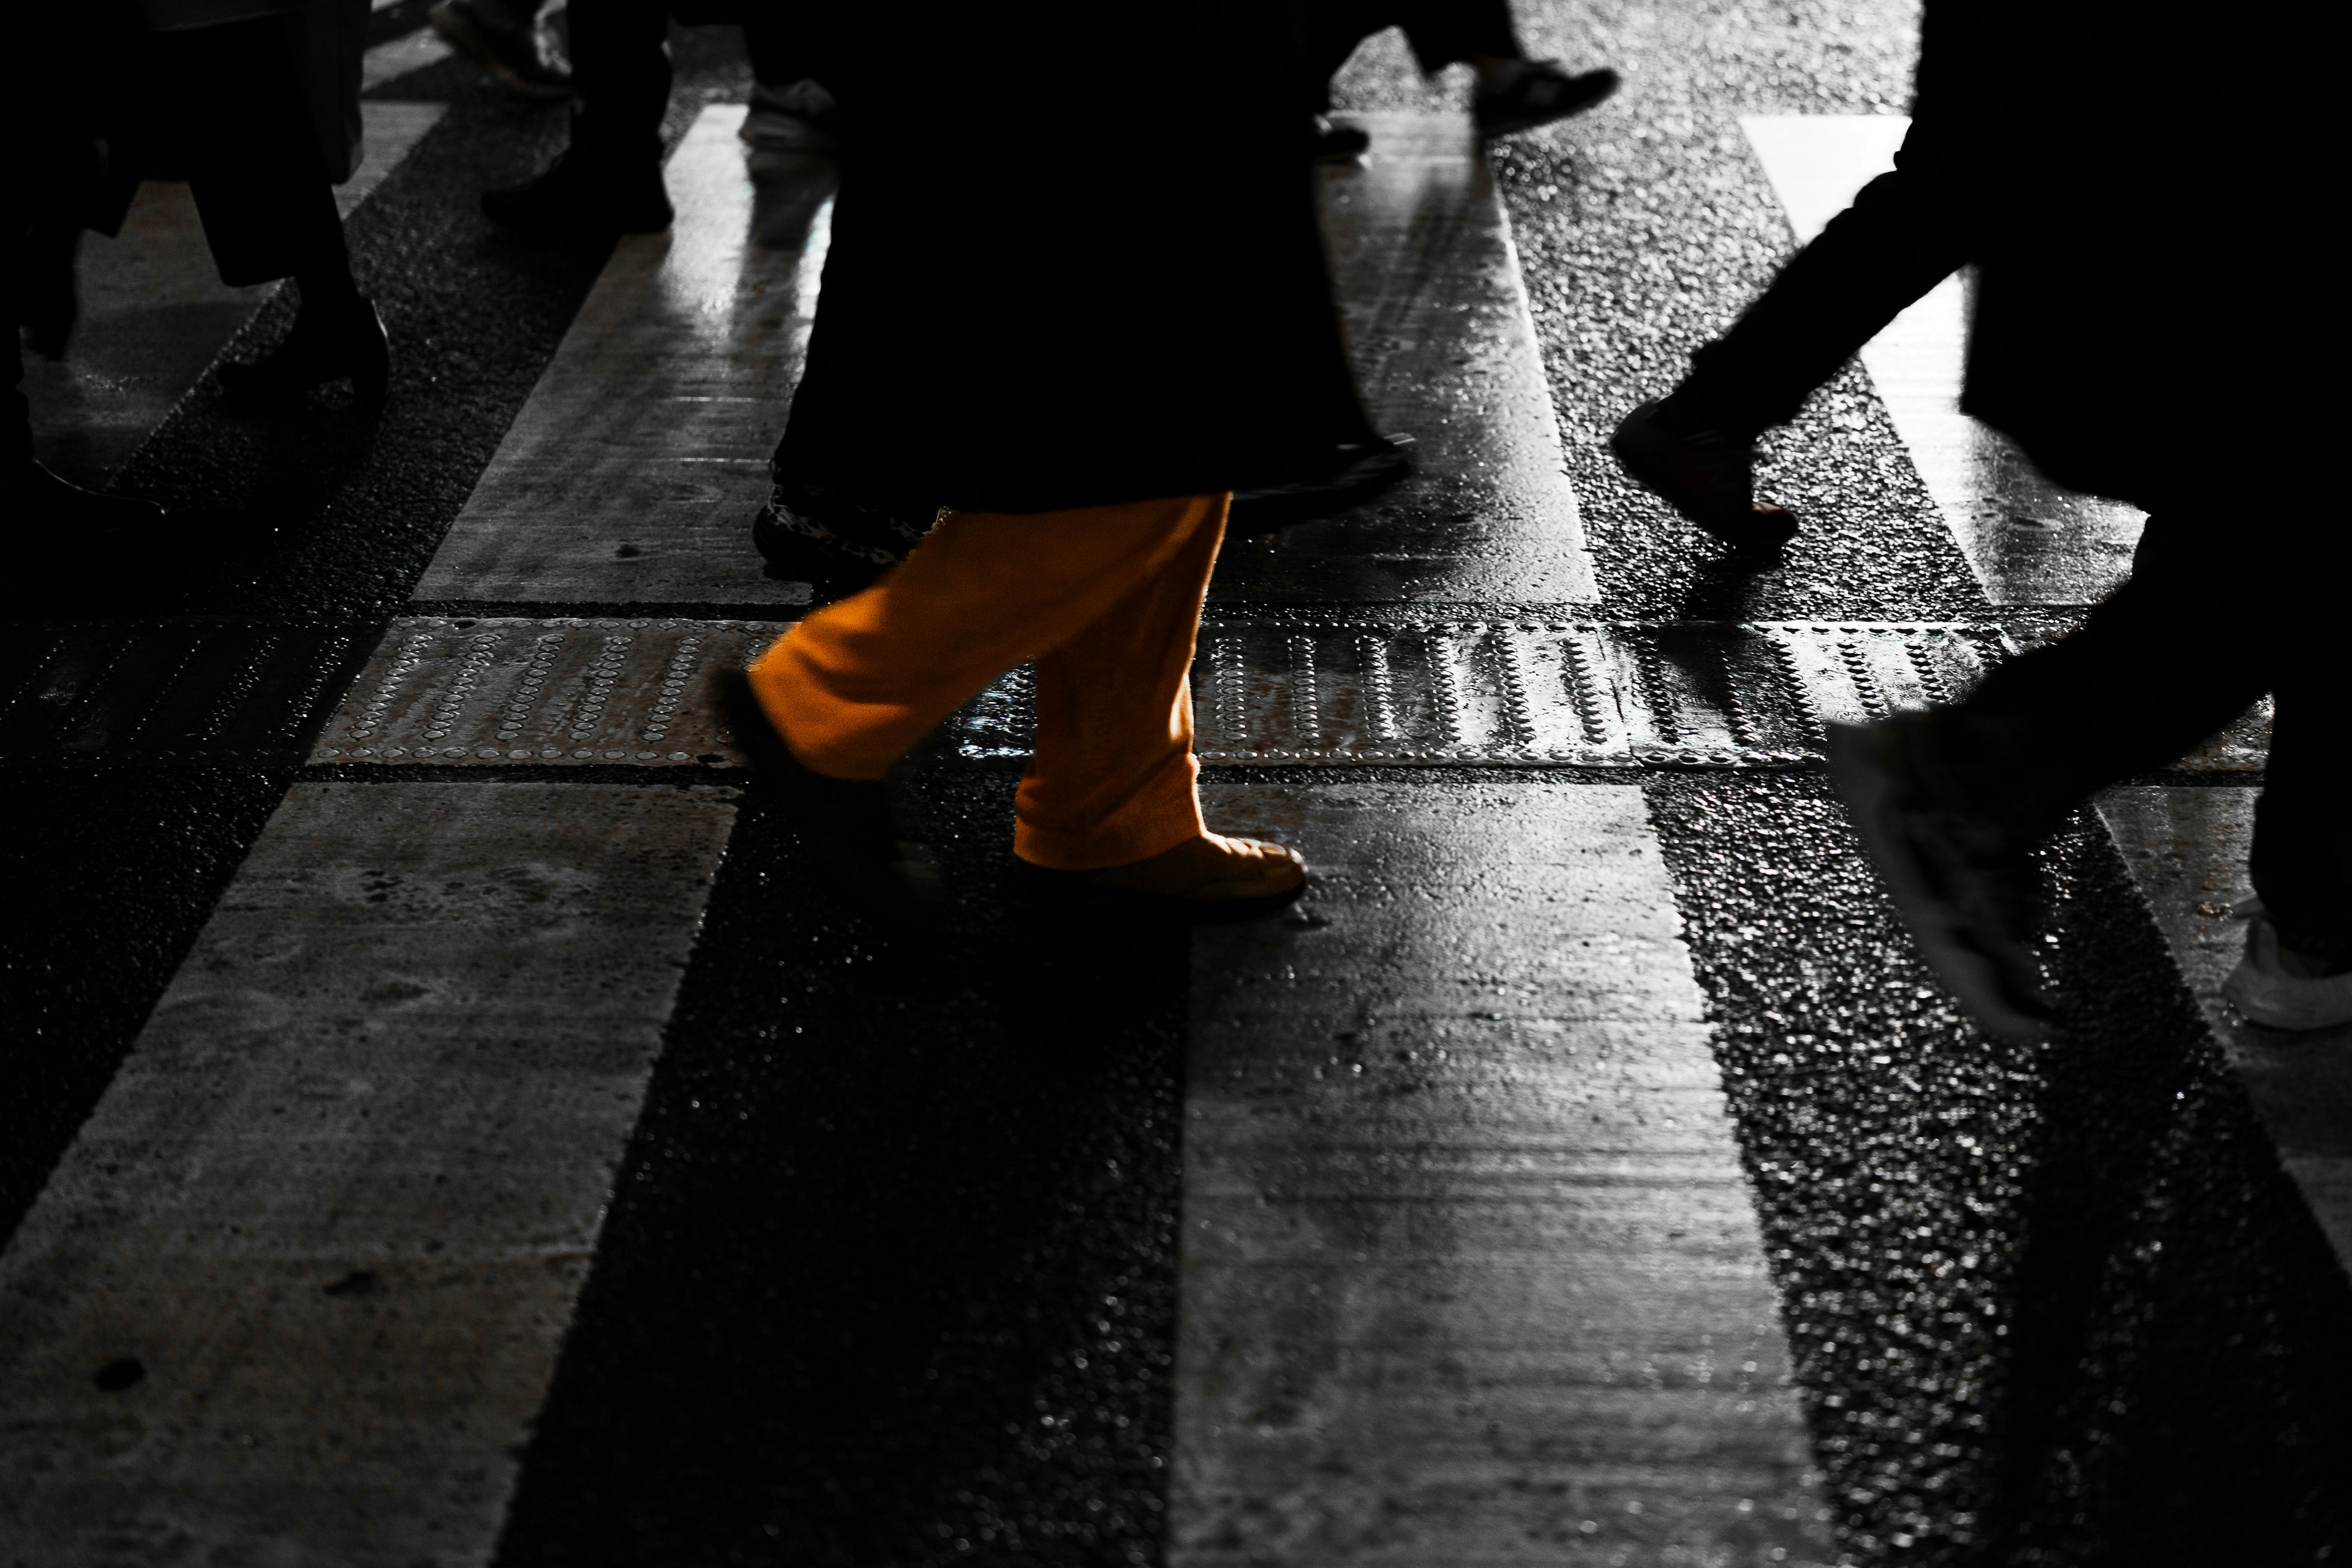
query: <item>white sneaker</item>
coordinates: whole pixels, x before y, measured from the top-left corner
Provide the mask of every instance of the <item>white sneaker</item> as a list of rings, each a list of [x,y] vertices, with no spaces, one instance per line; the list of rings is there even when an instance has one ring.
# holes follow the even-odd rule
[[[2311,1030],[2352,1024],[2352,972],[2318,978],[2293,974],[2282,966],[2276,930],[2265,916],[2256,912],[2250,922],[2244,955],[2222,984],[2223,994],[2248,1020],[2271,1027],[2287,1030]]]

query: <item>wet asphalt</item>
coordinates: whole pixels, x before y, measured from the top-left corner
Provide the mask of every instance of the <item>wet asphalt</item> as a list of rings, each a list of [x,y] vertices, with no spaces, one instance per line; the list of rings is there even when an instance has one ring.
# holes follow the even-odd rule
[[[499,1553],[501,1564],[1156,1563],[1171,1448],[1178,1149],[1190,955],[1181,935],[1035,930],[1010,917],[992,890],[1013,775],[933,760],[918,781],[961,906],[944,932],[889,933],[807,892],[807,852],[755,801],[742,810]],[[1959,1017],[1917,962],[1817,775],[1654,774],[1644,786],[1704,993],[1843,1554],[1853,1563],[2283,1564],[2342,1559],[2352,1482],[2352,1289],[2270,1149],[2111,845],[2093,823],[2046,854],[2063,1034],[2041,1051],[1998,1046]],[[1746,576],[1617,474],[1602,440],[1622,408],[1671,384],[1683,356],[1771,273],[1787,226],[1738,138],[1737,113],[1899,110],[1911,55],[1909,6],[1528,7],[1530,51],[1625,70],[1627,90],[1591,117],[1507,144],[1496,157],[1603,595],[1602,615],[1630,618],[1959,618],[1990,612],[1860,373],[1851,369],[1771,444],[1766,479],[1810,524],[1780,567]],[[383,95],[448,102],[448,115],[351,224],[357,268],[391,328],[397,366],[387,414],[363,427],[327,398],[278,423],[236,415],[200,387],[121,478],[185,520],[186,552],[103,583],[18,584],[4,613],[23,619],[200,614],[379,624],[399,609],[594,279],[604,254],[513,241],[479,218],[474,193],[524,175],[562,141],[562,110],[518,104],[454,61],[396,81]],[[13,1227],[101,1091],[291,773],[54,766],[0,772],[17,833],[0,854],[16,910],[0,979],[9,1099],[0,1146],[0,1236]],[[749,86],[730,32],[681,32],[670,132]],[[1439,107],[1386,38],[1358,58],[1340,96],[1355,107]],[[1482,774],[1416,769],[1388,775],[1443,800]],[[283,300],[252,323],[247,344],[284,330]],[[1328,772],[1234,774],[1326,786]]]

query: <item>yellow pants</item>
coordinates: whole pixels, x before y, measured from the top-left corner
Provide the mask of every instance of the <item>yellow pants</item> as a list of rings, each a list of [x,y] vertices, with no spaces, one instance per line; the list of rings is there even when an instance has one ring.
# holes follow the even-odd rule
[[[899,567],[867,590],[811,614],[766,651],[749,670],[754,691],[793,752],[812,770],[838,778],[877,779],[920,738],[1004,671],[1034,659],[1036,666],[1037,743],[1017,795],[1014,851],[1023,858],[1051,868],[1093,869],[1146,859],[1201,834],[1189,674],[1204,594],[1223,536],[1229,496],[1217,494],[1036,514],[950,513]]]

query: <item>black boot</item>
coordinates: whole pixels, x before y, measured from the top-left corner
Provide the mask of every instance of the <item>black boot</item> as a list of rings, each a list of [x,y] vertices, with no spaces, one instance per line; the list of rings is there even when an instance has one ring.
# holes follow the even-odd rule
[[[674,216],[658,164],[585,153],[574,145],[541,174],[517,185],[486,193],[480,200],[483,212],[499,225],[541,237],[593,237],[625,233],[655,233],[668,228]]]
[[[233,401],[255,406],[279,405],[292,401],[310,389],[341,378],[352,380],[357,405],[370,409],[381,406],[385,397],[389,371],[389,340],[371,300],[355,294],[345,306],[302,309],[287,338],[257,362],[223,363],[217,374],[224,393]]]

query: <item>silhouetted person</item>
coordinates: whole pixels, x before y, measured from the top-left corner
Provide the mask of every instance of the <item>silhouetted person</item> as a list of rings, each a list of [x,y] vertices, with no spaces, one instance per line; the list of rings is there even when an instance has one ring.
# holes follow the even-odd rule
[[[1225,916],[1271,909],[1297,895],[1305,870],[1289,850],[1209,832],[1196,796],[1188,667],[1231,491],[1316,464],[1360,426],[1331,300],[1297,108],[1297,67],[1279,17],[1237,0],[1105,10],[1076,29],[1059,7],[925,5],[858,23],[846,60],[852,130],[805,370],[775,462],[779,480],[938,523],[878,584],[807,616],[732,686],[730,721],[770,786],[849,883],[885,906],[916,901],[923,878],[879,782],[897,757],[1007,668],[1034,661],[1038,739],[1016,805],[1009,891],[1032,908],[1086,918]],[[887,82],[889,113],[858,113]],[[1072,134],[1073,128],[1115,124],[1120,136]]]
[[[1528,59],[1518,38],[1507,0],[1294,0],[1319,157],[1350,159],[1369,150],[1369,136],[1359,128],[1330,123],[1329,82],[1365,39],[1391,26],[1402,26],[1420,68],[1431,77],[1453,63],[1467,63],[1477,74],[1472,117],[1480,136],[1494,137],[1528,130],[1580,112],[1607,98],[1620,85],[1616,72],[1603,68],[1570,75],[1555,62]]]
[[[142,28],[131,3],[36,8],[13,26],[4,95],[8,149],[0,171],[0,276],[9,312],[6,404],[0,419],[0,543],[31,588],[32,567],[56,557],[121,552],[134,557],[151,546],[164,519],[162,509],[143,500],[88,490],[51,472],[37,461],[23,382],[23,344],[52,356],[63,353],[73,321],[72,240],[93,214],[105,172],[104,136],[121,122],[121,97],[102,91],[103,72],[135,50]]]
[[[662,175],[662,127],[673,79],[667,33],[673,16],[684,23],[741,22],[758,82],[744,134],[755,148],[815,153],[830,151],[839,116],[821,63],[833,23],[820,7],[780,5],[762,0],[571,0],[569,14],[573,103],[569,147],[546,169],[519,184],[484,194],[482,208],[495,222],[541,235],[593,237],[661,231],[675,217]]]
[[[2032,849],[2096,788],[2174,762],[2269,691],[2277,715],[2250,868],[2261,904],[2227,994],[2251,1019],[2286,1028],[2352,1021],[2352,806],[2344,779],[2352,720],[2340,635],[2351,568],[2343,522],[2289,388],[2310,385],[2309,340],[2334,305],[2298,268],[2325,251],[2319,232],[2323,88],[2307,58],[2261,70],[2209,58],[2201,42],[2115,0],[1928,0],[1913,123],[1893,173],[1875,182],[1800,256],[1664,404],[1635,412],[1616,437],[1628,467],[1696,520],[1734,539],[1785,536],[1789,522],[1751,510],[1747,452],[1757,430],[1782,418],[1890,317],[1959,265],[1977,268],[1964,409],[2010,435],[2054,482],[2134,503],[2150,513],[2129,578],[2072,634],[1997,668],[1963,702],[1832,732],[1832,776],[1926,955],[1979,1019],[2004,1035],[2035,1037],[2050,1017],[2030,942],[2036,906]],[[2200,112],[2185,117],[2149,83],[2199,80]]]
[[[348,378],[361,406],[375,406],[383,398],[389,373],[388,342],[373,306],[356,288],[332,186],[350,178],[362,158],[359,98],[369,0],[265,0],[235,8],[241,19],[218,23],[219,0],[142,0],[150,32],[140,53],[142,112],[116,151],[115,180],[125,205],[133,177],[186,179],[220,276],[231,287],[293,279],[299,306],[291,331],[257,362],[224,363],[216,374],[226,395],[252,405],[284,404],[314,387]]]

